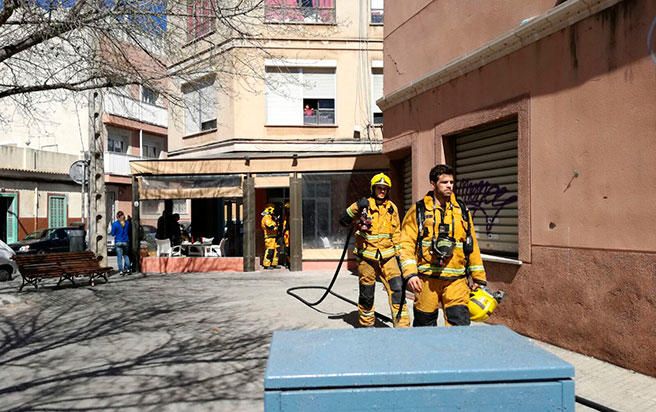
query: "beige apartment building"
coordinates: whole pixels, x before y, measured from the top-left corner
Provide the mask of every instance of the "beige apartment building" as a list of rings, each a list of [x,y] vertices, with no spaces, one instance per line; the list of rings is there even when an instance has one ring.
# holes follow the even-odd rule
[[[187,29],[177,34],[187,38],[179,60],[171,63],[169,73],[189,72],[196,67],[197,77],[176,78],[176,91],[183,105],[171,105],[168,132],[169,158],[165,160],[132,162],[132,172],[139,178],[141,198],[191,198],[192,234],[196,237],[232,238],[234,246],[229,254],[250,258],[262,255],[262,235],[259,229],[259,216],[265,204],[291,202],[291,220],[298,218],[299,227],[292,226],[292,237],[299,241],[292,254],[303,261],[303,269],[331,264],[339,257],[345,234],[337,225],[338,214],[355,198],[367,194],[369,177],[376,171],[389,169],[389,161],[381,155],[383,118],[376,102],[383,93],[383,2],[374,0],[267,0],[254,14],[251,24],[258,37],[254,40],[223,43],[224,29],[212,19],[202,17],[207,0],[198,0],[189,6],[192,13],[188,21],[169,25]],[[222,62],[209,63],[220,47],[232,63],[228,69]],[[253,228],[243,228],[250,218]]]
[[[654,320],[656,251],[656,208],[656,170],[653,166],[656,151],[656,2],[649,0],[620,1],[616,0],[512,0],[479,2],[412,0],[386,3],[385,64],[396,68],[385,72],[384,100],[379,101],[385,116],[384,152],[391,157],[410,159],[413,201],[429,190],[428,172],[435,163],[448,162],[456,168],[456,193],[471,207],[488,277],[494,287],[506,290],[508,296],[490,320],[505,324],[526,335],[656,376]]]

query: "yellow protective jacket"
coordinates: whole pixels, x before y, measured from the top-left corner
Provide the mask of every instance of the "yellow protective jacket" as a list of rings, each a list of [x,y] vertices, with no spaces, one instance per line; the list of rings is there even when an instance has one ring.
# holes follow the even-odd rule
[[[469,222],[463,217],[463,213],[453,194],[445,208],[446,214],[439,204],[435,208],[432,192],[429,192],[423,199],[425,207],[424,235],[421,242],[422,254],[420,258],[417,248],[418,229],[416,209],[416,204],[411,207],[403,221],[401,233],[401,267],[404,279],[416,274],[421,274],[445,280],[455,280],[466,276],[463,243],[466,238],[466,226]],[[452,256],[443,262],[432,252],[431,242],[440,222],[440,210],[444,215],[444,223],[453,228],[453,236],[456,241]],[[474,282],[486,284],[486,276],[473,224],[470,231],[473,241],[474,250],[469,257],[469,269]],[[455,226],[451,225],[455,216]]]
[[[278,226],[276,222],[270,214],[264,214],[261,220],[261,227],[264,232],[265,239],[274,238],[278,235]]]
[[[368,217],[371,221],[371,230],[368,232],[363,232],[358,229],[355,233],[355,243],[354,252],[358,257],[374,260],[386,259],[398,255],[400,251],[400,219],[397,207],[393,202],[388,199],[378,206],[374,198],[369,197]],[[346,213],[353,219],[359,219],[360,211],[356,201],[346,209]]]

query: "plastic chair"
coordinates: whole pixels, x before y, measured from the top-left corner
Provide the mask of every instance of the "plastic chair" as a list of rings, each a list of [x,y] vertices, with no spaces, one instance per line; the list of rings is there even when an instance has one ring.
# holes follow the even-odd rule
[[[204,253],[206,257],[221,257],[224,255],[222,255],[220,247],[217,245],[206,245],[208,246],[204,246]]]
[[[178,257],[182,256],[182,252],[180,246],[178,245],[172,247],[170,239],[155,239],[157,247],[157,257],[163,256],[170,257]]]

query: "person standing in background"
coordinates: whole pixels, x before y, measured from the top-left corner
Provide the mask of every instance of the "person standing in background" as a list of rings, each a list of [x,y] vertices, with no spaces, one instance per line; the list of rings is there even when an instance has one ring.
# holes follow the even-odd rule
[[[131,232],[130,222],[126,220],[125,214],[121,211],[119,211],[116,216],[117,220],[113,222],[110,235],[114,236],[117,256],[117,262],[120,275],[130,274],[131,268],[129,253],[130,232]]]

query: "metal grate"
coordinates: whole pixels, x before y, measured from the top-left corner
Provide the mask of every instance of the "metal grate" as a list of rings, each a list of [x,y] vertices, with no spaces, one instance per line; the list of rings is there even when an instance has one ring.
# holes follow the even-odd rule
[[[403,189],[403,208],[404,214],[409,210],[413,203],[412,188],[412,160],[411,156],[407,156],[403,161],[403,178],[404,182]]]

